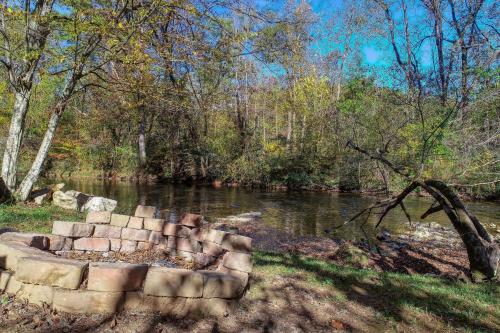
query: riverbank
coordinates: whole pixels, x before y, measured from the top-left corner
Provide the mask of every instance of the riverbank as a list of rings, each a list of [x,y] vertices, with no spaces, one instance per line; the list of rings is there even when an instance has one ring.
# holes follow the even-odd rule
[[[362,268],[365,263],[353,261],[345,255],[353,252],[339,250],[344,243],[328,238],[308,237],[300,238],[264,226],[256,221],[235,225],[242,234],[250,234],[254,239],[254,250],[255,268],[250,289],[234,313],[224,318],[191,318],[180,320],[162,316],[130,314],[121,314],[110,317],[95,315],[86,316],[57,313],[15,301],[4,294],[0,294],[0,332],[57,332],[80,331],[105,332],[111,331],[128,332],[282,332],[286,331],[327,332],[337,331],[356,332],[424,332],[428,331],[443,332],[472,331],[492,332],[500,330],[499,284],[477,284],[465,283],[456,278],[449,279],[444,276],[419,270],[410,273],[409,268],[415,268],[414,262],[408,263],[403,271],[385,266],[372,265],[377,257],[369,257],[368,265]],[[28,206],[0,206],[0,228],[5,227],[15,228],[24,231],[47,231],[54,219],[69,220],[84,219],[82,214],[47,206],[36,208]],[[433,256],[435,261],[460,270],[466,269],[466,263],[459,263],[452,253],[447,257],[436,253],[432,254],[425,248],[419,248],[421,259]],[[406,248],[407,257],[413,257],[418,253]]]

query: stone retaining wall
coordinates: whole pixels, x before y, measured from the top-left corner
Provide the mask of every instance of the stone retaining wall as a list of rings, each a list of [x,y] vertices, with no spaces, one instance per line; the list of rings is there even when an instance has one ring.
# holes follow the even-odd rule
[[[52,234],[5,233],[0,236],[0,290],[38,305],[47,304],[56,310],[75,313],[110,313],[124,310],[138,312],[154,312],[182,316],[197,312],[219,315],[226,314],[247,288],[252,265],[250,238],[204,227],[201,215],[185,214],[177,225],[157,218],[157,208],[147,206],[138,206],[134,216],[119,215],[108,212],[89,212],[85,223],[54,221]],[[109,251],[132,252],[138,249],[156,249],[205,266],[218,262],[217,270],[192,270],[152,266],[145,264],[94,262],[67,259],[60,256],[71,250],[82,251]]]

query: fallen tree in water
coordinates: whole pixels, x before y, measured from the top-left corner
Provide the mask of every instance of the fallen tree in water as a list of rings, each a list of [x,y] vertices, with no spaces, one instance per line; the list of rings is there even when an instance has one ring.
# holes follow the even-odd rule
[[[375,154],[363,149],[349,141],[347,145],[373,159],[381,162],[400,175],[409,180],[409,183],[404,190],[397,195],[389,199],[377,202],[354,216],[350,221],[358,218],[366,213],[368,218],[376,209],[381,209],[376,228],[380,225],[388,212],[397,207],[401,207],[407,217],[410,219],[403,202],[406,197],[418,188],[423,190],[433,197],[435,201],[431,206],[421,217],[423,219],[432,214],[442,211],[446,214],[455,229],[458,233],[466,248],[469,261],[471,276],[474,281],[490,280],[498,278],[498,269],[500,258],[500,247],[492,238],[480,222],[478,218],[468,210],[460,199],[455,193],[451,187],[441,180],[431,179],[412,179],[407,171],[400,167],[396,166],[385,158],[379,153]]]

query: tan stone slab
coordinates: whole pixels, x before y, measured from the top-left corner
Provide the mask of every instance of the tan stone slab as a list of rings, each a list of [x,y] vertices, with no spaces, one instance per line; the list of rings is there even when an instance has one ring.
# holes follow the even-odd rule
[[[78,238],[80,239],[76,239],[73,243],[73,248],[76,250],[88,251],[105,252],[110,250],[110,242],[108,238]]]
[[[96,225],[94,230],[93,237],[100,238],[120,238],[122,229],[121,227],[106,225]]]
[[[135,251],[137,247],[137,241],[126,240],[122,239],[121,243],[120,252],[126,253],[130,253]]]
[[[250,254],[242,253],[231,252],[227,252],[223,258],[222,265],[228,268],[244,272],[251,273],[253,264],[252,259]]]
[[[181,217],[180,224],[183,225],[190,227],[199,228],[201,227],[202,223],[203,216],[198,214],[186,213]]]
[[[252,238],[234,234],[226,233],[224,236],[221,244],[224,249],[233,252],[250,253],[252,248]]]
[[[188,298],[182,297],[163,297],[147,295],[141,292],[127,292],[124,306],[124,310],[127,311],[137,313],[157,313],[177,317],[186,317],[190,312],[187,302]]]
[[[213,271],[205,271],[197,271],[204,275],[204,281],[203,298],[221,298],[230,299],[239,298],[242,294],[244,290],[245,286],[242,280],[235,276],[221,272]]]
[[[114,214],[114,212],[111,216],[111,220],[110,224],[114,226],[121,227],[127,227],[127,226],[129,222],[130,216],[126,215],[118,214]]]
[[[159,244],[166,243],[167,241],[167,237],[163,236],[162,232],[152,231],[150,234],[150,236],[148,242],[154,244],[158,245]]]
[[[127,227],[127,228],[138,229],[143,229],[144,223],[144,218],[140,217],[130,217]]]
[[[226,234],[226,232],[218,230],[212,229],[208,230],[207,229],[204,239],[204,241],[210,242],[218,244],[221,244]]]
[[[199,242],[191,240],[187,238],[181,238],[170,236],[169,235],[167,242],[167,248],[175,249],[177,250],[195,253],[200,252],[201,252],[201,245]]]
[[[20,258],[25,257],[32,256],[49,257],[54,255],[35,248],[29,247],[21,243],[10,242],[4,241],[0,241],[0,268],[9,269],[7,270],[16,271],[17,267],[17,263]]]
[[[143,229],[139,230],[140,229],[123,228],[122,231],[121,238],[124,240],[129,240],[146,242],[150,239],[149,238],[151,231]]]
[[[223,247],[220,245],[216,243],[210,242],[206,242],[206,241],[202,243],[203,253],[206,254],[216,257],[218,257],[222,255],[225,251]]]
[[[216,271],[234,276],[240,279],[245,288],[248,284],[249,280],[249,273],[244,272],[230,269],[221,265],[217,268],[217,270]]]
[[[58,221],[53,221],[52,234],[57,235],[68,237],[90,237],[92,234],[94,229],[94,225],[85,223],[72,222]]]
[[[140,205],[136,208],[134,216],[138,217],[149,218],[156,218],[159,213],[158,209],[154,206],[148,206]]]
[[[86,217],[86,221],[87,223],[100,224],[109,224],[111,220],[111,214],[113,214],[109,211],[89,211]]]
[[[59,287],[69,289],[77,289],[81,284],[84,272],[88,265],[86,262],[55,257],[46,258],[34,257],[25,257],[19,259],[17,266],[16,277],[20,282]]]
[[[58,251],[63,250],[66,244],[66,238],[62,236],[49,234],[47,236],[49,244],[48,245],[48,249],[51,251]],[[70,250],[71,248],[71,244],[69,248]]]
[[[49,245],[49,238],[42,234],[33,233],[11,232],[7,232],[0,235],[0,240],[4,241],[8,241],[22,243],[30,247],[38,248],[39,249],[44,250],[48,249]]]
[[[148,264],[109,263],[91,263],[89,267],[88,283],[87,290],[104,291],[132,291],[139,290],[141,287],[144,279],[148,270]]]
[[[166,236],[173,236],[182,238],[186,238],[189,237],[190,233],[191,230],[189,228],[179,224],[169,223],[165,223],[164,227],[163,228],[163,234]]]
[[[110,250],[113,251],[117,252],[120,251],[121,247],[121,239],[116,239],[110,238]]]
[[[29,303],[34,304],[41,306],[44,304],[52,305],[54,293],[54,288],[49,286],[31,284],[23,283],[20,289],[16,294],[16,298],[23,300],[27,300]]]
[[[144,229],[160,232],[164,229],[163,228],[165,222],[163,219],[149,218],[144,218]]]
[[[15,275],[10,272],[0,270],[0,286],[3,286],[3,290],[1,287],[0,291],[4,291],[6,293],[10,295],[15,295],[21,288],[23,284],[23,283],[18,281],[15,276]]]
[[[198,228],[194,228],[190,230],[189,237],[190,239],[195,240],[201,242],[203,242],[207,233],[207,230],[205,229]]]
[[[125,293],[121,292],[105,292],[86,290],[72,290],[56,289],[54,293],[52,308],[56,310],[71,313],[114,313],[119,312],[123,307]]]
[[[151,267],[148,271],[144,285],[144,293],[148,295],[159,296],[164,296],[197,297],[201,297],[203,292],[203,275],[197,272],[191,270],[159,267]]]

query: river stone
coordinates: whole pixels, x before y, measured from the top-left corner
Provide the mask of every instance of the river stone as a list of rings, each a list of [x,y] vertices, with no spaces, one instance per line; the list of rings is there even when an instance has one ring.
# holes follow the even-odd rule
[[[182,297],[201,297],[203,292],[203,275],[197,272],[185,269],[158,267],[151,267],[148,271],[144,285],[144,293],[148,295],[157,296]]]
[[[123,292],[105,292],[86,290],[72,290],[56,289],[54,293],[53,302],[53,309],[59,311],[71,313],[85,314],[96,313],[114,313],[118,312],[123,308],[124,296],[125,296]]]
[[[61,191],[55,191],[53,194],[53,205],[67,209],[72,210],[78,210],[78,205],[76,197],[71,196]]]
[[[84,210],[91,211],[106,211],[111,212],[115,209],[117,205],[117,201],[115,200],[110,199],[102,197],[92,197],[83,205],[82,209]]]
[[[90,263],[87,290],[104,291],[133,291],[141,289],[142,284],[148,270],[148,264],[113,263]]]
[[[85,270],[88,265],[86,262],[55,257],[42,258],[38,257],[25,257],[19,259],[17,266],[16,277],[19,281],[27,283],[46,285],[70,289],[77,289],[80,285]]]

